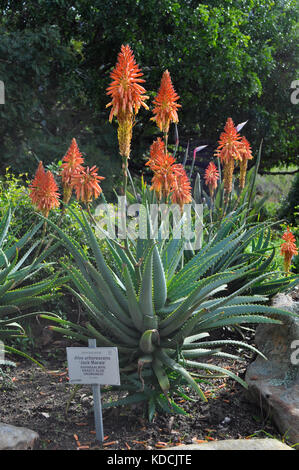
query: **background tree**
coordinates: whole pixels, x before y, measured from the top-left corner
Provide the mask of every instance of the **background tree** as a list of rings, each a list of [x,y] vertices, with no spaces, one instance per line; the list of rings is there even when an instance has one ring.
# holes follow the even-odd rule
[[[155,97],[164,70],[169,69],[181,104],[179,130],[181,144],[191,140],[195,147],[200,142],[208,144],[211,155],[228,115],[237,123],[248,120],[246,135],[255,150],[264,138],[262,168],[270,168],[275,164],[289,164],[298,162],[298,139],[296,135],[296,107],[290,100],[291,84],[296,78],[298,68],[298,12],[295,1],[241,0],[178,1],[170,0],[78,0],[35,0],[29,1],[1,1],[0,40],[0,79],[5,82],[6,104],[0,106],[0,136],[1,168],[10,165],[15,171],[22,170],[33,171],[39,158],[46,164],[62,158],[73,137],[77,138],[80,148],[87,156],[87,161],[100,167],[102,174],[109,175],[102,187],[111,187],[111,178],[118,178],[120,165],[115,127],[107,125],[108,113],[105,107],[109,100],[105,93],[110,80],[109,74],[115,63],[121,44],[130,44],[146,79],[145,86],[151,98]],[[142,154],[148,147],[157,131],[153,123],[149,121],[150,114],[142,109],[134,130],[134,154],[132,158],[136,165],[136,171],[143,167]]]

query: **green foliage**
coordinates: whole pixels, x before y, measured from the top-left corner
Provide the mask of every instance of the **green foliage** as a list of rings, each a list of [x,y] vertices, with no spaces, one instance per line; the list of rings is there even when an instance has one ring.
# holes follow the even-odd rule
[[[25,331],[22,325],[22,320],[36,314],[32,312],[32,307],[36,308],[51,299],[55,298],[59,295],[57,288],[66,280],[53,275],[38,282],[33,282],[37,274],[46,267],[44,261],[47,256],[57,248],[57,244],[48,249],[44,249],[42,253],[38,255],[38,248],[40,241],[32,242],[34,235],[40,230],[42,223],[40,222],[27,231],[23,236],[16,241],[8,236],[12,218],[12,213],[10,207],[5,213],[1,219],[0,226],[0,340],[4,342],[11,338],[24,335]],[[6,351],[17,353],[22,355],[28,357],[25,353],[16,350],[13,346],[5,346]],[[32,261],[31,257],[35,253]]]
[[[222,116],[231,116],[237,123],[248,119],[248,139],[255,148],[263,137],[266,158],[263,162],[263,167],[271,167],[274,162],[295,163],[298,142],[295,130],[295,107],[290,100],[291,84],[297,77],[293,75],[298,68],[296,25],[299,19],[295,1],[277,2],[263,0],[194,2],[190,1],[162,0],[158,3],[152,0],[102,0],[73,2],[71,9],[68,1],[33,0],[25,3],[6,1],[1,3],[0,40],[0,78],[5,84],[6,103],[0,106],[2,122],[0,137],[1,167],[11,166],[18,171],[33,171],[41,155],[45,165],[62,157],[72,137],[77,137],[80,146],[87,149],[88,162],[103,167],[108,161],[115,169],[119,164],[117,145],[111,137],[116,130],[107,126],[107,98],[103,92],[109,84],[109,75],[122,43],[129,43],[145,75],[147,89],[151,99],[157,91],[163,70],[169,69],[183,106],[180,112],[181,137],[193,136],[213,146],[224,124]],[[141,112],[135,126],[134,159],[138,161],[147,141],[155,132],[146,112]],[[117,172],[112,170],[104,183],[105,193],[117,179]]]
[[[286,219],[290,224],[294,224],[298,226],[298,222],[299,220],[298,216],[299,196],[299,173],[297,173],[294,179],[290,190],[286,198],[282,202],[278,212],[278,217]]]
[[[20,174],[17,176],[11,172],[10,168],[7,168],[4,176],[0,178],[0,214],[2,218],[10,206],[14,212],[14,216],[11,220],[9,234],[8,232],[8,237],[13,238],[16,240],[22,236],[28,229],[28,224],[32,219],[32,205],[28,195],[28,186],[29,182],[26,174]]]
[[[147,402],[150,418],[154,413],[156,408],[174,412],[181,412],[172,400],[182,384],[187,384],[196,391],[201,398],[206,400],[197,378],[191,371],[197,369],[229,375],[246,387],[243,380],[230,372],[207,362],[207,358],[221,356],[235,358],[237,357],[221,351],[221,346],[228,345],[255,349],[243,342],[206,340],[210,331],[224,327],[250,323],[281,323],[273,316],[290,314],[266,305],[267,298],[264,294],[270,291],[269,283],[275,284],[274,288],[283,288],[295,280],[274,272],[265,272],[270,261],[263,256],[266,243],[258,225],[252,226],[243,225],[239,230],[233,230],[234,221],[224,219],[217,232],[187,263],[182,266],[183,241],[171,237],[167,240],[136,239],[122,246],[115,240],[107,240],[107,244],[114,261],[112,268],[105,260],[97,238],[84,212],[70,211],[80,225],[91,251],[87,256],[80,246],[51,221],[47,222],[57,233],[64,246],[73,256],[75,264],[64,265],[73,283],[68,288],[84,307],[86,317],[83,325],[52,315],[41,316],[57,324],[52,329],[76,340],[87,342],[88,338],[96,338],[98,346],[117,346],[120,355],[121,389],[128,391],[129,395],[117,404],[127,404],[138,401]],[[244,254],[245,248],[252,243],[254,256]],[[258,294],[252,293],[260,289]]]
[[[10,207],[13,214],[10,220],[10,224],[9,229],[6,235],[6,245],[12,246],[28,233],[28,227],[32,228],[40,222],[40,220],[35,212],[30,199],[28,189],[29,183],[27,174],[16,176],[12,173],[10,169],[7,169],[5,174],[0,180],[0,220],[4,219],[8,209]],[[27,248],[30,252],[27,259],[27,264],[34,263],[38,249],[42,253],[46,246],[54,248],[48,251],[46,260],[43,264],[41,269],[36,271],[34,275],[34,283],[42,282],[47,278],[54,275],[57,270],[57,266],[62,262],[69,262],[71,255],[65,252],[64,248],[54,239],[47,229],[44,235],[44,242],[41,241],[42,233],[42,229],[32,233],[26,244]],[[20,351],[34,354],[34,350],[38,343],[38,339],[36,333],[36,323],[35,314],[21,319],[19,325],[19,332],[21,336],[10,338],[8,342]],[[62,213],[61,209],[56,209],[51,211],[50,218],[62,228],[68,235],[79,242],[82,241],[83,236],[81,227],[73,217],[71,217],[68,211]],[[63,312],[70,312],[74,310],[74,300],[72,295],[55,296],[53,291],[45,300],[43,304],[43,310],[56,312],[63,315]],[[60,171],[59,165],[53,164],[46,167],[52,171],[58,184],[60,180],[58,176]],[[79,203],[73,198],[69,206],[75,209],[79,207]],[[87,253],[89,249],[87,244],[82,243],[82,249]],[[108,255],[103,242],[102,245],[104,256]]]

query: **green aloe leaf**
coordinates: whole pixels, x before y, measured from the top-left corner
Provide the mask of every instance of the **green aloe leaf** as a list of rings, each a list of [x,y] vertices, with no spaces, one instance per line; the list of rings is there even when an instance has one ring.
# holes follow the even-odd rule
[[[168,376],[163,365],[162,361],[156,358],[155,359],[152,363],[152,367],[159,383],[160,387],[164,394],[168,393],[170,389],[170,384]]]
[[[138,301],[132,281],[130,275],[128,267],[125,265],[123,268],[124,272],[123,272],[126,289],[128,305],[129,313],[131,317],[133,323],[139,331],[143,331],[143,315],[139,305]]]
[[[157,352],[157,356],[161,361],[164,364],[180,374],[189,384],[198,394],[204,401],[207,401],[207,399],[202,391],[196,382],[192,377],[188,371],[179,363],[178,363],[168,356],[165,352],[161,350]]]
[[[157,311],[164,307],[167,297],[167,288],[165,275],[161,258],[156,245],[155,245],[153,249],[153,284],[154,300],[155,310]]]
[[[244,381],[238,376],[229,370],[227,369],[222,368],[213,364],[207,363],[202,363],[195,361],[185,360],[182,364],[187,365],[193,368],[197,368],[212,371],[216,371],[228,376],[232,378],[242,385],[243,387],[248,388],[248,384]]]
[[[139,300],[139,305],[141,310],[143,314],[150,317],[154,316],[153,293],[153,246],[152,246],[145,260],[144,267],[142,275],[142,279],[140,287]]]

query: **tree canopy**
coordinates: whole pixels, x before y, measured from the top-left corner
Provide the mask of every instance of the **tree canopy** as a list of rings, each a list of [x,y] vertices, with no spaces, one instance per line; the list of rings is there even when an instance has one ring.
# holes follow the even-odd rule
[[[145,86],[152,100],[156,94],[164,70],[169,70],[182,107],[180,111],[179,134],[182,139],[209,144],[212,153],[227,118],[231,116],[236,123],[247,121],[246,136],[255,150],[263,138],[263,168],[270,168],[275,164],[287,165],[298,161],[298,138],[296,134],[298,107],[291,102],[291,83],[295,80],[298,69],[298,11],[294,0],[212,0],[199,2],[191,0],[74,0],[33,0],[29,1],[1,1],[0,38],[0,78],[5,84],[5,104],[0,106],[0,136],[1,168],[10,165],[14,170],[32,171],[41,159],[47,164],[62,157],[66,151],[72,137],[76,137],[83,152],[87,154],[90,162],[99,166],[102,174],[117,175],[119,171],[119,159],[114,126],[108,124],[108,117],[106,89],[110,82],[110,74],[122,44],[129,44],[144,74]],[[143,111],[139,113],[134,133],[136,144],[132,158],[141,161],[141,154],[147,142],[157,133],[149,112]]]

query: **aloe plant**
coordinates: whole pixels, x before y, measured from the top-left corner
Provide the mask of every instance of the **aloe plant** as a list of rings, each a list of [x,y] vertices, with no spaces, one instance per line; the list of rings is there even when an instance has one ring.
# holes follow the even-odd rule
[[[14,238],[9,236],[9,231],[13,215],[11,209],[8,208],[2,218],[0,225],[0,340],[4,342],[9,338],[17,336],[24,336],[25,331],[21,324],[23,319],[36,314],[27,310],[38,306],[58,295],[53,289],[62,284],[67,279],[58,279],[57,275],[53,275],[39,282],[33,283],[29,280],[47,265],[43,263],[49,253],[57,249],[58,244],[53,245],[52,247],[44,251],[38,256],[34,256],[40,244],[40,240],[32,240],[42,226],[42,222],[40,222],[33,227],[16,242]],[[17,351],[14,347],[6,345],[5,350],[27,356],[21,351]]]
[[[88,338],[96,338],[98,346],[115,346],[119,349],[122,388],[128,391],[129,395],[115,404],[119,405],[136,401],[147,401],[150,418],[157,406],[166,410],[182,412],[173,400],[173,392],[179,393],[182,383],[188,384],[205,400],[197,379],[190,370],[199,369],[229,375],[242,384],[247,385],[237,376],[205,361],[207,357],[218,356],[237,357],[222,352],[220,347],[227,344],[253,349],[250,345],[237,341],[207,341],[210,331],[226,326],[248,323],[281,323],[272,315],[289,315],[291,313],[266,306],[267,297],[262,295],[250,295],[250,289],[255,284],[276,274],[262,273],[231,292],[226,293],[232,282],[255,273],[258,259],[251,263],[239,263],[238,266],[211,271],[223,257],[232,256],[241,241],[246,238],[247,230],[237,231],[220,240],[206,245],[186,264],[182,267],[183,240],[175,239],[160,241],[137,239],[135,243],[127,243],[125,248],[114,240],[107,240],[113,262],[109,267],[103,256],[99,242],[85,214],[71,211],[81,226],[92,254],[89,258],[77,242],[73,240],[51,221],[48,222],[56,231],[59,238],[74,259],[74,263],[65,267],[73,283],[68,288],[84,307],[86,318],[85,324],[77,324],[53,315],[42,314],[42,317],[57,323],[51,328],[78,341],[87,342]]]
[[[234,240],[237,234],[242,235],[234,250],[233,254],[229,253],[223,255],[217,262],[210,271],[210,273],[216,272],[223,269],[228,269],[239,264],[250,264],[256,261],[255,270],[251,273],[246,273],[243,278],[238,280],[232,284],[233,288],[238,287],[248,280],[267,272],[276,271],[274,276],[269,275],[268,279],[261,282],[257,281],[251,288],[252,293],[272,296],[278,292],[294,286],[298,277],[297,275],[286,277],[284,272],[278,272],[279,268],[275,256],[275,247],[272,241],[273,232],[272,229],[277,223],[271,222],[247,223],[243,216],[246,211],[246,208],[241,207],[228,215],[222,222],[220,227],[211,227],[207,237],[207,244],[212,245],[218,244],[221,248],[221,240],[229,239],[230,236]]]

